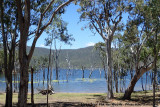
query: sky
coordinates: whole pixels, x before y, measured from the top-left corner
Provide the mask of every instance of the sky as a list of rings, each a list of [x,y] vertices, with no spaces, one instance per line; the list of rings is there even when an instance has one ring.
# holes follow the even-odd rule
[[[73,37],[75,40],[76,41],[71,41],[71,45],[66,44],[60,41],[58,41],[56,42],[57,48],[58,50],[61,46],[61,49],[75,49],[84,48],[90,46],[94,46],[94,44],[100,42],[104,42],[102,38],[98,33],[94,34],[91,32],[89,28],[87,29],[82,30],[82,26],[83,28],[88,22],[85,21],[81,22],[80,21],[80,15],[77,11],[77,10],[79,7],[80,6],[73,4],[75,3],[72,3],[66,7],[66,11],[65,12],[62,16],[62,19],[69,24],[67,25],[68,33],[73,35]],[[46,39],[48,35],[45,33],[44,32],[38,40],[36,44],[36,47],[49,48],[48,46],[45,46],[45,37]],[[128,16],[127,14],[123,14],[122,23],[124,23],[124,24],[128,21],[126,21]],[[30,46],[31,46],[32,42],[32,40],[31,40],[29,41],[28,41],[27,45]]]
[[[60,48],[61,45],[61,49],[77,49],[86,47],[91,46],[92,46],[96,43],[104,41],[103,40],[100,35],[96,34],[95,35],[88,29],[81,30],[81,28],[85,26],[86,22],[78,22],[80,21],[79,16],[80,18],[80,14],[77,11],[78,7],[79,8],[78,6],[73,4],[72,2],[67,8],[66,6],[66,10],[65,12],[62,16],[62,19],[69,24],[67,25],[68,33],[73,35],[73,37],[75,40],[76,41],[71,41],[71,45],[66,44],[60,41],[55,42],[57,43],[57,48]],[[36,44],[36,47],[50,48],[46,46],[45,45],[45,39],[47,36],[46,32],[45,34],[44,32],[38,40]],[[31,46],[32,41],[29,41],[27,45],[30,46]]]

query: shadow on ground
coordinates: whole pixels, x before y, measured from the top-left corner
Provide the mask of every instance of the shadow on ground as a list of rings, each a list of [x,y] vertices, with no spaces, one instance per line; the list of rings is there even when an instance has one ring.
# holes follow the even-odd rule
[[[96,105],[91,103],[89,104],[78,102],[55,102],[53,103],[49,103],[48,106],[51,107],[96,107]],[[47,107],[47,104],[45,103],[40,103],[38,104],[34,104],[34,107]],[[27,104],[27,107],[32,107],[32,104]],[[17,107],[15,103],[13,107]]]

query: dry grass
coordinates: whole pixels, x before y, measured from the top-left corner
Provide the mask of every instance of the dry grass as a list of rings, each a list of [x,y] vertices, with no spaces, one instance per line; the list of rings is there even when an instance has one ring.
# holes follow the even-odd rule
[[[84,107],[91,106],[102,107],[106,106],[109,107],[107,106],[113,107],[111,106],[120,107],[124,107],[122,106],[128,107],[132,106],[135,107],[139,106],[140,107],[152,107],[152,100],[153,98],[151,90],[146,92],[134,92],[132,95],[131,100],[122,100],[123,93],[116,93],[114,94],[115,98],[111,100],[106,100],[106,98],[107,94],[103,93],[58,93],[51,95],[49,95],[49,103],[51,107],[63,107],[68,106],[68,107],[72,106],[72,107],[76,106],[80,107],[81,106],[86,106]],[[47,96],[46,95],[36,94],[34,96],[34,100],[37,107],[42,106],[42,107],[46,106],[47,98]],[[0,93],[0,106],[4,106],[5,102],[5,93]],[[19,94],[15,93],[13,95],[13,104],[16,106],[18,99],[18,95]],[[158,106],[158,103],[160,107],[160,92],[157,92],[156,95],[156,102]],[[30,105],[31,101],[30,94],[28,94],[28,106]]]

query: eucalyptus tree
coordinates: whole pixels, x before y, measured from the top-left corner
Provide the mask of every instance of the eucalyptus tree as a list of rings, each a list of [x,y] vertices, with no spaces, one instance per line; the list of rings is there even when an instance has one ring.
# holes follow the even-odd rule
[[[128,23],[126,30],[124,33],[124,40],[128,41],[124,44],[128,44],[132,53],[133,54],[135,59],[134,63],[135,69],[135,74],[126,90],[124,95],[124,99],[130,99],[131,94],[133,91],[136,83],[144,73],[152,69],[153,69],[154,65],[156,62],[156,58],[158,54],[159,50],[159,47],[155,54],[153,56],[152,52],[153,54],[152,49],[153,49],[152,45],[155,45],[153,40],[151,39],[154,38],[155,34],[159,35],[159,30],[158,25],[159,27],[160,8],[159,10],[160,5],[160,1],[152,0],[154,1],[145,1],[141,0],[139,1],[132,1],[133,6],[134,8],[132,12],[130,13],[132,17],[130,17],[131,19]],[[159,46],[157,45],[156,45],[157,47]],[[145,52],[145,56],[144,54]]]
[[[113,46],[112,50],[113,56],[113,67],[114,81],[117,94],[118,92],[118,78],[119,78],[121,73],[120,72],[120,64],[121,66],[120,60],[120,56],[123,55],[120,51],[120,44],[119,37],[118,36],[120,35],[116,35],[113,41]]]
[[[46,43],[46,45],[51,45],[49,44],[54,43],[54,48],[52,47],[50,48],[54,49],[51,56],[52,56],[51,59],[51,66],[54,65],[54,61],[55,62],[56,78],[56,80],[58,80],[59,74],[58,59],[58,58],[60,54],[60,48],[58,51],[56,44],[57,46],[56,41],[57,40],[61,41],[59,42],[64,42],[66,44],[71,45],[71,41],[74,41],[74,39],[71,34],[68,33],[67,24],[66,22],[62,20],[60,15],[57,15],[51,26],[46,29],[49,36],[47,36],[49,37],[45,39]],[[61,46],[60,47],[61,49]],[[51,68],[52,70],[52,67]],[[50,78],[51,80],[51,77]]]
[[[27,101],[28,77],[28,72],[29,64],[33,54],[35,47],[37,41],[46,28],[51,24],[57,14],[59,14],[63,13],[64,7],[66,6],[74,0],[46,0],[16,0],[15,2],[17,7],[18,17],[18,23],[20,30],[19,50],[19,52],[20,72],[20,88],[18,98],[18,106],[22,106],[20,107],[26,106]],[[27,40],[32,37],[33,41],[29,53],[27,54],[26,50],[27,44]]]
[[[106,57],[108,76],[108,91],[107,98],[113,98],[112,80],[112,60],[111,45],[113,38],[116,32],[120,27],[120,23],[122,19],[122,15],[126,8],[125,8],[126,6],[125,5],[127,4],[125,0],[121,1],[123,0],[82,0],[80,3],[81,8],[78,10],[80,14],[81,12],[80,20],[83,21],[85,20],[89,22],[88,25],[89,28],[93,31],[95,31],[101,36],[105,43],[106,51]]]
[[[94,49],[97,50],[98,50],[99,57],[100,57],[103,69],[105,74],[105,78],[107,79],[106,66],[106,62],[105,58],[106,60],[105,47],[105,43],[101,42],[98,42],[100,43],[96,43],[94,46]]]
[[[14,1],[7,1],[1,0],[0,3],[0,18],[1,32],[3,43],[3,47],[4,59],[3,59],[5,75],[6,83],[6,99],[5,106],[7,107],[11,107],[12,105],[12,72],[14,69],[15,52],[16,42],[17,42],[16,40],[18,35],[17,30],[18,32],[18,25],[17,8],[13,5],[15,5]]]
[[[150,28],[156,27],[154,29],[154,32],[149,39],[148,43],[147,41],[148,46],[152,48],[152,55],[154,59],[154,64],[153,68],[154,74],[153,81],[154,79],[153,84],[153,107],[157,106],[156,105],[155,94],[156,89],[155,88],[157,83],[156,79],[157,81],[156,77],[157,79],[157,66],[158,58],[158,54],[160,50],[160,1],[152,0],[154,1],[149,2],[149,9],[151,13],[149,19],[150,22],[146,24],[148,24],[151,25],[147,27]],[[151,43],[152,41],[152,45]]]

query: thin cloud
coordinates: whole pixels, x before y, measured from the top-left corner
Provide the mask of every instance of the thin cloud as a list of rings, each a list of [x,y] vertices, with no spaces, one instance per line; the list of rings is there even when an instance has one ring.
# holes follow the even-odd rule
[[[94,42],[90,42],[86,44],[87,47],[92,46],[96,45],[95,44]]]
[[[43,47],[47,47],[43,44],[41,44],[40,47],[45,48]]]

